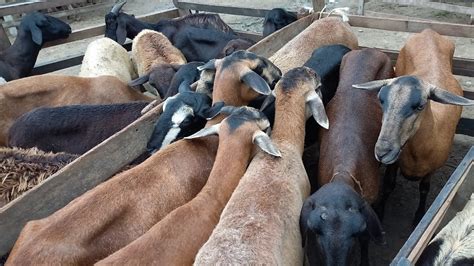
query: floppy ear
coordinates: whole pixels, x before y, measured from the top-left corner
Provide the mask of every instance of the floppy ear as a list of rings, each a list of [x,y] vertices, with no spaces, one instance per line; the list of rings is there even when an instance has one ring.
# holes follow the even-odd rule
[[[29,27],[33,42],[36,44],[41,46],[43,43],[43,38],[41,29],[35,24],[37,23],[31,23],[30,27]]]
[[[223,102],[217,102],[209,108],[207,108],[198,114],[199,116],[208,119],[206,120],[211,120],[219,114],[222,108],[226,104]]]
[[[428,97],[428,98],[432,100],[440,103],[458,105],[465,106],[474,105],[474,101],[463,97],[452,93],[446,90],[442,89],[430,84],[430,93]]]
[[[125,43],[127,36],[126,26],[125,22],[120,19],[120,17],[117,18],[118,22],[117,29],[116,31],[117,43],[121,44],[121,45]]]
[[[178,88],[178,92],[180,93],[187,92],[191,92],[192,90],[189,83],[186,81],[182,81]]]
[[[150,74],[146,74],[146,75],[136,78],[138,79],[133,80],[128,83],[129,86],[136,86],[141,85],[149,81]]]
[[[367,230],[371,239],[373,239],[376,244],[380,245],[384,245],[386,244],[385,237],[385,233],[383,230],[381,223],[376,214],[372,208],[368,203],[364,201],[364,204],[361,210],[361,212],[365,219],[367,226]]]
[[[247,72],[241,76],[241,80],[248,86],[254,90],[256,92],[263,95],[268,95],[272,92],[268,84],[263,78],[253,71],[248,71],[250,72]]]
[[[355,84],[351,86],[358,89],[371,90],[377,90],[384,86],[393,82],[396,78],[390,78],[392,79],[377,80],[364,83],[360,84]]]
[[[192,139],[204,137],[212,135],[218,135],[219,130],[220,126],[220,123],[210,127],[204,128],[192,135],[184,138],[185,139]]]
[[[316,122],[324,128],[327,129],[329,128],[329,123],[322,100],[321,99],[315,91],[316,90],[311,90],[306,97],[306,102],[309,107]]]
[[[199,71],[206,70],[216,70],[216,65],[215,67],[216,59],[212,59],[210,60],[205,64],[197,67],[197,68]]]
[[[252,142],[262,149],[265,152],[276,157],[280,157],[282,156],[280,152],[274,145],[271,140],[269,136],[262,131],[261,130],[257,130],[253,135],[252,140]]]

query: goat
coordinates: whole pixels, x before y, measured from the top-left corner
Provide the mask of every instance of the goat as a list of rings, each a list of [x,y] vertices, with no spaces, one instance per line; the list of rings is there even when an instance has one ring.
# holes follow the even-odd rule
[[[174,209],[191,200],[201,189],[209,176],[216,153],[218,140],[214,135],[199,140],[181,140],[169,145],[155,154],[139,165],[112,178],[81,196],[60,210],[48,217],[37,221],[30,221],[23,229],[6,264],[20,264],[28,262],[62,264],[74,263],[81,264],[91,264],[104,258],[128,244],[142,235]],[[222,102],[228,105],[237,106],[245,105],[258,96],[257,91],[267,94],[271,92],[269,85],[279,78],[281,73],[270,61],[249,52],[239,51],[225,58],[209,62],[202,67],[206,69],[214,69],[216,73],[213,94],[213,103]],[[223,115],[219,115],[208,122],[207,127],[218,123],[223,119]]]
[[[275,122],[271,138],[276,147],[280,150],[282,157],[277,159],[260,153],[255,156],[231,197],[221,216],[218,224],[209,239],[196,256],[195,265],[238,265],[242,264],[259,265],[303,265],[303,251],[300,244],[301,240],[298,227],[299,213],[304,200],[309,194],[310,189],[306,174],[301,159],[304,146],[304,125],[309,113],[326,129],[329,125],[318,90],[319,80],[313,70],[305,67],[300,67],[287,72],[277,84],[275,89],[276,97],[276,105]]]
[[[216,57],[217,58],[222,58],[226,56],[231,55],[233,52],[241,50],[246,50],[250,47],[256,43],[252,41],[251,40],[239,38],[240,39],[233,39],[228,42],[221,51]]]
[[[117,78],[110,76],[106,76],[87,78],[61,75],[45,74],[12,81],[0,86],[0,146],[5,146],[7,143],[8,130],[17,118],[37,107],[46,106],[52,107],[76,104],[96,104],[119,103],[142,100],[147,101],[151,101],[152,99],[130,88],[124,83]]]
[[[474,105],[474,101],[462,97],[462,89],[452,72],[452,62],[454,51],[454,45],[452,41],[427,28],[420,33],[412,35],[401,50],[395,67],[397,78],[380,80],[354,86],[355,88],[379,91],[378,95],[383,111],[382,127],[375,148],[375,156],[378,161],[388,165],[384,180],[384,189],[380,213],[383,213],[384,203],[389,194],[393,190],[398,167],[405,177],[411,180],[421,180],[419,187],[420,199],[413,224],[417,224],[424,214],[427,195],[429,191],[431,174],[446,162],[451,148],[457,124],[460,118],[462,107],[455,105]]]
[[[0,184],[0,198],[4,200],[7,203],[13,200],[43,181],[79,156],[65,153],[46,153],[35,148],[31,149],[4,148],[0,148],[0,180],[3,180]]]
[[[275,8],[271,10],[266,14],[263,24],[263,37],[265,37],[275,32],[297,20],[297,16],[295,14],[288,12],[285,10],[281,8]]]
[[[51,41],[68,37],[71,32],[70,26],[66,23],[56,18],[42,14],[38,12],[34,12],[24,16],[19,27],[18,35],[13,44],[9,47],[0,53],[0,77],[7,81],[17,79],[28,76],[31,72],[33,68],[40,50],[45,42]]]
[[[433,238],[425,249],[416,263],[417,266],[432,266],[455,265],[474,265],[474,236],[473,232],[474,228],[474,194],[471,194],[470,199],[466,204],[462,211],[457,213],[455,217]]]
[[[331,17],[320,19],[315,21],[299,34],[269,58],[274,64],[280,68],[283,73],[295,67],[302,66],[305,61],[309,59],[311,54],[315,49],[325,45],[336,44],[341,44],[353,49],[358,49],[358,42],[357,38],[347,23],[343,22],[338,18]]]
[[[134,39],[132,45],[132,59],[136,66],[137,72],[139,76],[149,73],[152,68],[160,64],[174,64],[181,65],[186,63],[186,59],[179,49],[173,46],[166,36],[159,32],[148,30],[142,30]]]
[[[262,130],[266,130],[269,126],[269,122],[263,114],[250,107],[244,107],[238,108],[227,106],[220,111],[230,115],[220,123],[200,131],[186,139],[199,138],[219,134],[219,146],[214,164],[207,182],[199,194],[189,202],[174,210],[142,236],[125,247],[98,263],[98,265],[123,264],[189,265],[193,263],[196,253],[209,237],[219,220],[220,215],[231,195],[245,171],[252,157],[253,143],[269,154],[278,157],[282,156],[272,143],[270,139]],[[144,250],[154,250],[148,253]]]
[[[222,20],[218,14],[192,14],[178,18],[167,20],[162,20],[155,24],[146,23],[136,19],[133,15],[129,15],[120,11],[127,1],[124,1],[113,6],[112,10],[105,16],[106,31],[104,36],[112,39],[120,44],[124,44],[126,38],[133,39],[144,29],[149,29],[161,32],[172,42],[176,33],[180,32],[183,28],[192,27],[215,30],[230,34],[235,35],[234,31]]]
[[[199,62],[191,62],[183,65],[163,64],[151,69],[149,73],[138,78],[129,83],[130,86],[134,86],[141,85],[147,82],[156,89],[161,99],[166,99],[177,94],[181,86],[189,86],[196,81],[199,80],[200,74],[196,67],[203,65],[205,63]]]
[[[94,77],[104,75],[114,76],[126,83],[130,82],[133,79],[137,78],[137,74],[134,66],[126,49],[117,43],[108,38],[101,38],[91,42],[87,47],[81,66],[79,76],[86,77]]]
[[[393,77],[394,73],[390,58],[383,53],[375,49],[370,48],[357,51],[351,51],[344,56],[341,65],[339,84],[335,95],[326,108],[328,118],[331,122],[331,128],[321,132],[318,184],[322,187],[309,197],[305,202],[301,212],[301,230],[310,265],[314,265],[319,258],[324,265],[348,265],[350,252],[355,238],[360,236],[361,244],[361,264],[368,263],[368,241],[367,234],[377,243],[383,243],[383,234],[380,222],[370,205],[377,199],[379,186],[378,170],[379,164],[372,155],[377,136],[380,131],[382,112],[380,108],[376,103],[376,94],[353,89],[351,85],[372,80]]]

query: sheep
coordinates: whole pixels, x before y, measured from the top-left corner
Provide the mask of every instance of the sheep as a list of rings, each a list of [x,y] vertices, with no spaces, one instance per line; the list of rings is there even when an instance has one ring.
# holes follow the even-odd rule
[[[133,39],[132,48],[132,59],[136,66],[137,72],[139,76],[146,74],[155,66],[162,64],[176,64],[181,65],[186,63],[186,59],[179,49],[173,46],[166,36],[159,32],[151,30],[143,30]]]
[[[334,97],[326,107],[328,118],[331,122],[331,129],[321,131],[318,183],[321,187],[306,200],[301,211],[300,225],[303,238],[303,243],[311,265],[316,265],[316,261],[321,260],[324,265],[348,265],[350,252],[355,238],[359,237],[361,244],[361,264],[368,263],[368,237],[372,238],[376,243],[383,243],[383,230],[377,216],[370,206],[377,199],[379,186],[378,170],[379,164],[372,155],[377,136],[380,131],[382,112],[379,106],[373,103],[377,101],[376,94],[353,89],[351,85],[372,80],[393,77],[394,73],[389,56],[375,49],[370,48],[357,51],[351,51],[344,56],[341,65],[339,84]]]
[[[199,251],[195,260],[195,265],[238,265],[242,264],[259,265],[303,265],[303,251],[301,247],[301,238],[298,226],[299,214],[304,198],[308,196],[310,189],[306,174],[301,159],[304,146],[304,125],[309,113],[313,115],[320,125],[327,128],[329,124],[318,90],[319,80],[313,70],[305,67],[300,67],[287,72],[277,84],[275,89],[276,97],[276,116],[271,138],[281,153],[282,158],[273,158],[262,153],[257,154],[251,162],[221,215],[220,220],[209,239]]]
[[[127,1],[116,4],[112,9],[105,17],[106,28],[105,32],[105,36],[121,44],[125,43],[126,38],[133,39],[144,29],[149,29],[161,32],[172,42],[174,43],[174,36],[183,29],[191,27],[196,28],[210,29],[230,34],[235,35],[234,31],[222,20],[218,14],[202,14],[204,13],[186,15],[182,17],[168,20],[162,20],[155,24],[146,23],[136,19],[133,15],[129,15],[120,11]]]
[[[77,155],[62,153],[46,153],[35,148],[30,149],[4,148],[0,148],[0,198],[7,203],[18,197],[47,178],[78,157]]]
[[[462,265],[473,265],[474,263],[474,209],[474,194],[471,194],[470,199],[466,204],[463,210],[457,213],[455,217],[433,238],[425,249],[416,263],[417,266],[423,266]]]
[[[401,50],[396,63],[396,78],[380,80],[354,86],[355,88],[379,91],[378,95],[383,111],[382,127],[375,148],[375,156],[377,160],[384,164],[388,165],[384,180],[384,187],[381,210],[382,214],[385,200],[393,189],[398,168],[408,180],[421,180],[419,187],[420,199],[412,224],[417,225],[425,212],[426,199],[429,191],[431,174],[446,162],[451,148],[457,124],[460,118],[463,105],[474,105],[474,101],[462,97],[462,88],[452,73],[452,62],[454,51],[454,46],[453,42],[430,29],[425,29],[420,33],[412,35]]]
[[[156,89],[160,97],[164,100],[178,93],[179,88],[182,86],[189,86],[196,81],[199,80],[200,74],[196,67],[203,65],[203,62],[191,62],[183,65],[163,64],[151,69],[149,73],[129,83],[130,86],[136,86],[141,85],[147,82]]]
[[[34,12],[27,15],[23,18],[19,27],[18,35],[13,44],[5,50],[0,52],[0,76],[3,80],[8,81],[21,78],[30,75],[36,61],[39,52],[44,43],[47,42],[68,37],[71,32],[70,26],[66,23],[56,18],[42,14],[38,12]]]
[[[281,8],[275,8],[271,10],[266,14],[263,24],[263,37],[265,37],[275,32],[297,20],[297,18],[296,14],[291,13]]]
[[[57,212],[43,219],[26,223],[10,255],[7,264],[20,264],[28,262],[62,264],[91,264],[110,255],[139,237],[174,209],[191,200],[202,188],[211,170],[217,150],[218,138],[213,135],[199,140],[181,140],[169,145],[153,155],[141,164],[110,179],[81,196]],[[238,106],[246,105],[258,95],[257,91],[267,94],[271,92],[269,85],[279,78],[281,73],[270,61],[249,52],[239,51],[225,58],[206,63],[202,68],[213,69],[216,73],[213,94],[213,103],[223,102],[227,105]],[[208,122],[208,127],[220,122],[223,118],[222,113]]]
[[[93,41],[88,45],[83,59],[79,76],[86,77],[94,77],[104,75],[114,76],[126,83],[130,82],[133,79],[137,78],[137,74],[134,67],[127,50],[117,43],[110,39],[105,37]]]
[[[269,58],[276,66],[280,68],[283,73],[295,67],[302,66],[305,61],[309,59],[311,54],[315,49],[325,45],[336,44],[341,44],[353,49],[358,49],[358,42],[357,38],[347,23],[343,22],[338,18],[331,17],[320,19],[315,21],[299,34]]]
[[[205,242],[218,222],[220,214],[245,171],[252,157],[253,143],[261,148],[264,152],[276,157],[282,156],[270,139],[262,130],[266,130],[269,126],[269,122],[264,114],[251,107],[244,107],[238,108],[227,106],[220,111],[230,115],[220,123],[200,131],[186,139],[200,138],[212,135],[219,135],[219,146],[214,164],[207,182],[198,195],[189,202],[176,209],[155,225],[146,233],[125,247],[100,262],[96,265],[127,264],[186,265],[191,265],[199,249]],[[144,250],[154,250],[150,252]]]
[[[106,76],[87,78],[61,75],[45,74],[12,81],[0,86],[0,146],[5,146],[7,142],[8,131],[16,119],[25,113],[30,111],[35,108],[43,106],[53,107],[76,104],[96,104],[119,103],[142,100],[151,102],[151,98],[131,89],[117,78],[110,76]]]

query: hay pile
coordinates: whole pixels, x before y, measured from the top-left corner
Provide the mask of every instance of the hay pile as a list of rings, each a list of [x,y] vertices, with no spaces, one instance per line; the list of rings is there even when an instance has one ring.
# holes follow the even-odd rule
[[[9,148],[0,148],[0,201],[4,201],[7,203],[11,201],[43,181],[69,163],[79,156],[65,153],[46,153],[36,148],[29,149]]]

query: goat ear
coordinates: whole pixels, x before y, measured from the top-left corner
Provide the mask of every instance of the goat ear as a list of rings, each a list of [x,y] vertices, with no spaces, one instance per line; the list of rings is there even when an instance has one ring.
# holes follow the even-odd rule
[[[323,128],[328,129],[329,127],[329,123],[327,115],[322,101],[320,97],[315,91],[316,90],[312,90],[307,94],[306,98],[306,102],[311,111],[312,114],[317,123],[323,127]]]
[[[432,100],[440,103],[458,105],[465,106],[474,105],[474,101],[455,94],[441,88],[439,88],[433,85],[430,85],[430,93],[428,98]]]
[[[359,84],[355,84],[351,86],[354,88],[368,90],[378,90],[382,87],[393,82],[396,78],[390,78],[392,79],[377,80]]]
[[[261,130],[257,130],[253,135],[252,140],[252,142],[262,149],[265,152],[273,156],[278,157],[282,157],[282,156],[279,150],[275,146],[272,142],[269,136],[262,131]]]
[[[267,82],[259,75],[253,71],[250,71],[245,73],[241,76],[241,80],[248,86],[258,93],[263,95],[267,95],[271,94],[271,90]]]
[[[136,86],[141,85],[149,81],[149,79],[150,75],[148,74],[145,75],[140,77],[139,77],[136,79],[129,82],[128,85],[132,87],[132,86]]]
[[[270,105],[274,104],[275,100],[276,100],[275,91],[274,89],[271,94],[267,95],[267,96],[264,100],[259,110],[262,111],[269,107]]]
[[[185,139],[194,139],[208,136],[213,135],[218,135],[219,130],[220,126],[220,123],[210,127],[204,128],[192,135],[184,138]]]
[[[384,245],[386,244],[385,237],[385,233],[383,230],[381,223],[376,214],[370,205],[366,202],[364,202],[364,204],[361,210],[361,212],[365,219],[367,226],[367,230],[371,239],[373,239],[376,244],[380,245]]]
[[[30,31],[32,38],[33,42],[36,44],[41,46],[43,43],[43,38],[41,29],[34,23],[31,25],[30,26]]]
[[[187,92],[191,92],[192,90],[189,83],[187,81],[183,81],[183,83],[182,81],[178,88],[178,92],[180,93]]]
[[[124,21],[123,21],[119,18],[117,18],[118,22],[117,29],[116,31],[117,43],[121,44],[121,45],[125,43],[127,36],[126,25]]]
[[[205,64],[197,67],[197,68],[199,71],[206,70],[216,70],[216,64],[215,66],[216,60],[217,59],[212,59],[210,60]]]
[[[223,102],[217,102],[211,107],[206,109],[201,113],[197,114],[200,115],[201,117],[205,117],[207,120],[211,120],[220,114],[222,107],[224,107],[225,103]]]

